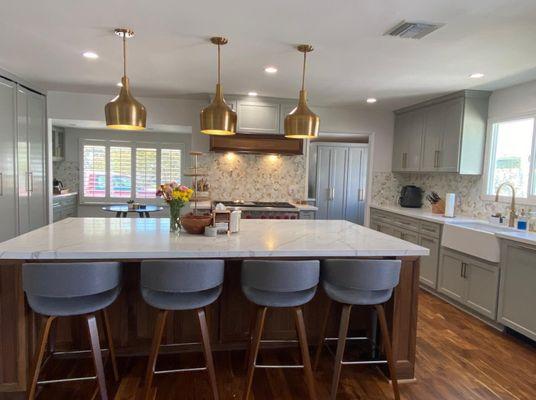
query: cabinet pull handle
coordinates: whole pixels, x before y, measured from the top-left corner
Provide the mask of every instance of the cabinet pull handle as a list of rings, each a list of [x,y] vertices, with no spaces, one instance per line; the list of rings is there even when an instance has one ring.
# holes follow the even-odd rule
[[[331,194],[332,192],[331,196],[331,200],[334,200],[335,196],[335,189],[333,186],[331,189]]]
[[[403,167],[404,169],[407,168],[407,154],[405,151],[403,154]]]
[[[364,191],[361,187],[359,190],[358,188],[358,201],[362,201],[366,200],[364,198]]]
[[[3,196],[3,172],[0,172],[0,196]]]
[[[438,150],[435,151],[434,166],[435,168],[439,168],[440,166],[440,151]]]
[[[28,192],[33,192],[33,172],[28,172]]]

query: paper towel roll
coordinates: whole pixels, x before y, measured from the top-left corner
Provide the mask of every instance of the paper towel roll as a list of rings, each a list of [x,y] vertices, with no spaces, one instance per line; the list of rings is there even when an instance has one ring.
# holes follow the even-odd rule
[[[455,193],[446,193],[445,204],[445,211],[444,215],[445,217],[449,217],[451,218],[455,216],[455,207],[456,197]]]

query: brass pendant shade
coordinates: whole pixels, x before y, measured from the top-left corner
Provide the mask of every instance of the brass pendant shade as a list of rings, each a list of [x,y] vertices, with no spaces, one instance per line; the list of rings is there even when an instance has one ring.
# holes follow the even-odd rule
[[[126,38],[132,37],[134,33],[129,29],[116,29],[114,33],[123,38],[124,73],[121,80],[122,84],[119,95],[105,105],[105,110],[106,124],[108,128],[119,130],[142,130],[146,128],[146,119],[147,115],[145,107],[132,96],[130,89],[129,79],[126,75]]]
[[[320,120],[319,116],[310,110],[307,104],[307,93],[305,89],[305,80],[306,54],[314,49],[309,45],[301,45],[296,48],[304,54],[302,82],[302,87],[300,91],[298,104],[296,108],[289,113],[285,118],[284,125],[285,137],[293,139],[307,139],[316,138],[318,135]]]
[[[210,39],[212,43],[218,46],[218,56],[217,79],[216,92],[213,100],[210,105],[203,109],[200,114],[200,129],[202,133],[210,135],[228,136],[236,134],[237,114],[225,101],[223,95],[220,76],[221,70],[220,65],[221,59],[220,50],[220,46],[228,43],[228,39],[221,37],[214,37]]]

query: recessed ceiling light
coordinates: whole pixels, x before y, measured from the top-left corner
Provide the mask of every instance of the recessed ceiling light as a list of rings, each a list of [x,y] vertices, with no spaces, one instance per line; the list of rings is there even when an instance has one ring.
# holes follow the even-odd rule
[[[258,96],[258,93],[254,91],[250,91],[249,93],[248,91],[248,96],[250,96],[254,97]]]
[[[87,51],[82,54],[85,58],[91,59],[95,59],[99,58],[98,54],[94,53],[96,52],[88,51]]]
[[[266,66],[268,67],[264,67],[266,68],[264,69],[266,73],[272,74],[277,73],[278,69],[276,67],[272,66]]]
[[[482,73],[474,73],[469,76],[469,77],[473,79],[478,79],[484,77],[484,74]]]
[[[370,104],[372,104],[377,102],[377,99],[375,98],[367,98],[366,102]]]

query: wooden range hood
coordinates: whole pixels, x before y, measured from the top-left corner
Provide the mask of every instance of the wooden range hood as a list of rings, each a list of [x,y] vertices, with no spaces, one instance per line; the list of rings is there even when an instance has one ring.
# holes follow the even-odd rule
[[[270,154],[293,155],[304,155],[304,140],[288,139],[281,135],[236,134],[232,136],[210,136],[210,151],[222,152],[248,153],[253,154]]]

